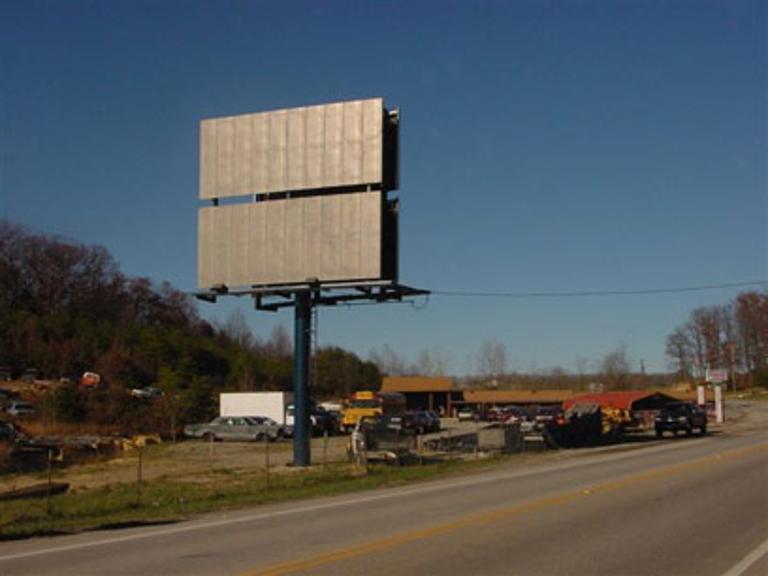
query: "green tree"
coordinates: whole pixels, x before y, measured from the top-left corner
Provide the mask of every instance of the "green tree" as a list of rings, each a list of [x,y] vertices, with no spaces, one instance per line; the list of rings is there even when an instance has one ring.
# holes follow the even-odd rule
[[[65,386],[56,389],[53,393],[52,403],[55,416],[58,420],[74,423],[84,421],[88,415],[88,404],[86,396],[75,386]]]
[[[381,377],[378,367],[371,362],[364,362],[353,353],[337,347],[330,346],[318,349],[314,358],[314,394],[318,397],[327,397],[348,396],[358,390],[377,390],[381,383]]]

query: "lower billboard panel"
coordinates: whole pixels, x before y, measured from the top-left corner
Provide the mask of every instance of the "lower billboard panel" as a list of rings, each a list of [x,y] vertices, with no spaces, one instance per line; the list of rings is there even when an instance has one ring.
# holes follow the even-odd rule
[[[396,239],[385,239],[385,234],[397,234],[395,206],[384,200],[382,192],[374,191],[264,201],[242,204],[205,207],[199,209],[198,260],[198,285],[203,290],[222,284],[231,288],[245,286],[265,286],[302,283],[313,277],[322,282],[347,282],[377,280],[393,280],[397,273],[396,254],[390,252],[397,247]]]

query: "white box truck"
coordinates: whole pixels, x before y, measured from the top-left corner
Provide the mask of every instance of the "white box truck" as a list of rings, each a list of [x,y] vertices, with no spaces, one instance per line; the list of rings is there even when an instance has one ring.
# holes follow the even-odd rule
[[[238,393],[220,393],[220,416],[267,416],[280,424],[292,427],[293,423],[286,420],[288,406],[293,403],[293,393],[289,392],[242,392]]]

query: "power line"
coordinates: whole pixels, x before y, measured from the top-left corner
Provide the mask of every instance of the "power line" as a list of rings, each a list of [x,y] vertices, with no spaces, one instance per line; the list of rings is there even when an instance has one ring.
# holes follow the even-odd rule
[[[532,298],[553,298],[586,297],[620,296],[633,295],[646,295],[705,291],[732,288],[740,288],[752,286],[768,287],[768,281],[763,280],[693,286],[679,287],[651,288],[624,290],[601,290],[557,292],[500,292],[435,290],[431,291],[432,295],[456,297],[503,298],[517,299]]]

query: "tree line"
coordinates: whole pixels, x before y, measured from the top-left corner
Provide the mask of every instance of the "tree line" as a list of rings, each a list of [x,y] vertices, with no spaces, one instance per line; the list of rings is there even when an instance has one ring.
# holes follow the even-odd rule
[[[691,312],[688,319],[667,337],[666,352],[679,378],[685,380],[703,380],[708,370],[724,369],[729,371],[732,383],[768,386],[768,293],[752,291],[740,294],[730,302],[724,305],[698,307]]]
[[[290,390],[292,386],[292,345],[285,330],[279,326],[264,340],[254,337],[239,311],[219,325],[200,317],[194,299],[167,283],[156,284],[147,278],[125,276],[107,250],[33,232],[17,224],[0,219],[0,366],[16,375],[31,367],[50,380],[65,379],[76,382],[85,370],[100,373],[104,383],[96,406],[86,406],[77,394],[64,395],[60,403],[75,413],[97,412],[103,421],[119,421],[126,412],[128,389],[153,385],[162,388],[181,421],[206,417],[214,411],[217,392],[228,390]],[[362,388],[378,388],[381,378],[375,365],[361,360],[351,352],[330,346],[316,351],[315,396],[345,395]]]

